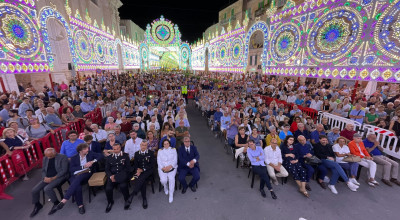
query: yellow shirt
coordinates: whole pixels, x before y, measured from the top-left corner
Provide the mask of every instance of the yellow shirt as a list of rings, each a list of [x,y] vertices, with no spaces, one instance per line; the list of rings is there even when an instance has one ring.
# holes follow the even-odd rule
[[[273,137],[272,136],[271,134],[268,134],[265,139],[266,143],[266,146],[270,146],[271,141]],[[278,146],[280,146],[281,142],[281,139],[280,139],[278,134],[277,133],[274,137],[277,141]]]

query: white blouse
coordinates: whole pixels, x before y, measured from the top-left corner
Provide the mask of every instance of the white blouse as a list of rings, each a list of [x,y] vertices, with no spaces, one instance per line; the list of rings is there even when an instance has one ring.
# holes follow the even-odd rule
[[[171,165],[172,165],[173,168],[177,168],[177,150],[174,148],[169,147],[168,149],[160,149],[158,152],[157,157],[158,169],[160,170],[164,167]]]

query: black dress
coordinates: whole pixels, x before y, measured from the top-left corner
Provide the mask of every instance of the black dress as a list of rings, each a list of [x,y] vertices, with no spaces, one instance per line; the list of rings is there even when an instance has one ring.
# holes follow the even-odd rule
[[[299,160],[300,156],[300,152],[298,147],[293,145],[292,146],[288,146],[283,143],[280,145],[283,160],[283,164],[282,164],[289,173],[292,174],[293,178],[302,182],[306,182],[307,180],[307,171],[302,167],[300,162],[299,161],[296,163],[292,164],[291,161],[294,160]],[[286,154],[294,154],[296,158],[289,157],[285,157]]]

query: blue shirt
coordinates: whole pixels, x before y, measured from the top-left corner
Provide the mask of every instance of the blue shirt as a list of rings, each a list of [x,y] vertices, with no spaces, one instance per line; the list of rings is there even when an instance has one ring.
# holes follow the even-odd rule
[[[84,143],[86,143],[82,140],[78,139],[73,143],[72,144],[69,140],[65,140],[62,144],[61,148],[60,153],[65,155],[69,158],[70,158],[76,154],[77,154],[77,150],[76,149],[79,144]]]
[[[287,137],[285,136],[289,135],[293,135],[294,134],[290,131],[287,132],[287,135],[286,134],[282,131],[279,133],[279,137],[282,141]]]
[[[323,131],[320,133],[316,130],[312,132],[311,135],[311,140],[314,140],[315,143],[319,143],[319,139],[320,135],[325,135],[327,134]]]
[[[93,106],[88,103],[82,102],[80,105],[82,112],[86,113],[92,111],[94,108],[91,107]]]
[[[183,119],[184,123],[184,127],[188,127],[189,129],[190,126],[189,121],[187,119]],[[180,119],[177,119],[175,122],[175,128],[179,127]]]
[[[60,118],[55,114],[47,114],[45,117],[45,119],[48,125],[53,129],[57,129],[59,127],[53,126],[51,126],[55,124],[56,125],[62,125],[62,122]]]
[[[362,118],[358,119],[350,119],[356,121],[362,124],[363,124],[364,119],[365,115],[365,111],[361,110],[357,110],[355,109],[351,111],[349,115],[358,116],[363,116]]]
[[[333,145],[336,140],[336,139],[340,137],[340,133],[335,134],[334,132],[330,132],[327,136],[330,144]]]
[[[214,121],[216,121],[220,122],[221,120],[222,115],[223,117],[223,113],[219,111],[218,111],[214,113]]]
[[[19,107],[18,110],[18,115],[21,117],[25,117],[26,115],[26,110],[30,109],[33,110],[32,106],[31,105],[31,104],[22,103]]]
[[[0,111],[0,115],[4,122],[8,120],[9,118],[9,114],[8,110],[4,109],[3,109]]]
[[[231,117],[229,116],[222,116],[221,119],[221,127],[225,129],[229,126],[231,119]]]
[[[171,147],[174,148],[176,147],[176,139],[175,137],[171,137],[170,139]],[[163,148],[162,144],[165,139],[167,139],[167,136],[165,136],[162,138],[161,139],[159,143],[159,149],[163,149]]]
[[[251,163],[251,165],[256,166],[265,166],[265,162],[264,161],[265,157],[264,152],[262,148],[257,146],[255,149],[256,150],[253,150],[249,147],[247,150],[247,155]],[[259,160],[257,162],[257,158],[258,156]]]
[[[303,135],[306,139],[307,140],[311,139],[310,132],[308,130],[304,129],[302,133],[300,130],[296,130],[294,134],[294,135],[297,141],[297,138],[301,135]]]
[[[370,155],[375,156],[379,156],[383,155],[381,151],[380,151],[377,146],[375,149],[370,152],[369,151]],[[369,141],[370,140],[367,139],[363,140],[363,141],[365,148],[372,148],[374,145],[374,143]]]

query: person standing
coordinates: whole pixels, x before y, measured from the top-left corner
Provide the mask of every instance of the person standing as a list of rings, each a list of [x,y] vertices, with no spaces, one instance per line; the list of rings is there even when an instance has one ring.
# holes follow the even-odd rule
[[[159,175],[161,184],[164,186],[164,191],[167,196],[169,193],[169,203],[173,203],[173,196],[175,184],[175,178],[177,170],[177,151],[171,147],[169,140],[164,140],[162,144],[163,145],[163,149],[159,149],[157,157],[158,171]],[[169,187],[168,188],[167,182],[169,183]]]
[[[49,214],[50,215],[54,214],[57,210],[57,206],[59,202],[55,193],[54,189],[67,180],[68,176],[68,160],[66,156],[62,154],[58,154],[54,148],[47,148],[44,152],[45,157],[43,157],[42,170],[42,180],[33,188],[31,192],[32,196],[32,203],[34,204],[34,208],[29,217],[34,217],[44,206],[39,202],[40,198],[40,193],[43,189],[45,193],[49,198],[52,203],[53,201],[53,206]]]

